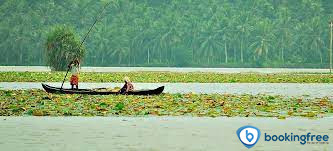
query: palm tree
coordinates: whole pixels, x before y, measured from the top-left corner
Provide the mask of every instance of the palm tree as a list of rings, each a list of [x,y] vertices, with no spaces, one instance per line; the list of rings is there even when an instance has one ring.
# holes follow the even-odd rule
[[[265,19],[267,20],[262,20],[258,23],[256,28],[257,28],[255,40],[250,46],[254,51],[255,56],[253,57],[256,58],[260,57],[263,55],[265,55],[265,60],[268,61],[269,51],[270,47],[271,49],[272,47],[273,40],[275,40],[275,32],[273,28],[273,25],[269,20]]]
[[[276,47],[279,48],[280,48],[280,53],[279,57],[282,63],[286,62],[285,61],[285,52],[286,48],[290,48],[291,47],[291,43],[292,35],[290,30],[291,30],[290,26],[292,26],[294,21],[291,18],[290,10],[288,9],[287,4],[282,4],[278,9],[277,14],[278,16],[277,25],[280,35],[279,33],[277,39],[278,41]]]
[[[310,43],[310,48],[319,54],[320,62],[322,65],[323,61],[323,54],[322,49],[324,46],[324,42],[323,38],[322,38],[324,34],[323,27],[321,24],[322,22],[320,17],[318,16],[314,17],[313,17],[310,22],[307,26],[308,26],[308,33],[309,37],[308,39],[310,40],[309,45]]]

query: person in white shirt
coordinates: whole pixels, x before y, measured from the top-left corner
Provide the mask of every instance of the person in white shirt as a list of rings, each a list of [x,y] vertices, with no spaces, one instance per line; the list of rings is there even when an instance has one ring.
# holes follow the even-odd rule
[[[133,85],[128,77],[124,77],[124,80],[125,84],[124,85],[119,92],[122,94],[125,94],[129,92],[134,90],[134,86]]]
[[[80,67],[80,63],[78,59],[73,59],[75,60],[71,62],[68,66],[70,68],[72,76],[71,75],[70,82],[72,88],[73,90],[75,85],[76,89],[78,89],[79,73]]]

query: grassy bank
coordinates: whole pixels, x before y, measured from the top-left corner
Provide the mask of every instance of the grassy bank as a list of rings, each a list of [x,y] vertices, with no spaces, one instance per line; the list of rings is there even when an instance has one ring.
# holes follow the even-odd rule
[[[135,82],[169,82],[173,83],[178,82],[191,83],[195,82],[204,83],[333,83],[333,75],[327,74],[257,74],[253,73],[233,74],[206,73],[184,73],[162,72],[142,72],[120,73],[92,73],[81,73],[80,78],[80,82],[122,82],[123,76],[128,76]],[[65,74],[64,72],[0,72],[0,82],[58,82],[62,81]]]
[[[256,95],[239,95],[217,94],[210,95],[196,94],[164,94],[157,96],[103,96],[80,95],[48,94],[41,90],[7,90],[9,91],[0,90],[0,116],[21,116],[25,115],[44,116],[110,116],[114,115],[131,116],[153,115],[160,116],[207,116],[211,117],[224,116],[232,117],[236,116],[243,117],[253,116],[258,117],[275,117],[279,118],[294,117],[304,117],[315,118],[332,115],[333,111],[333,102],[326,98],[321,98],[305,100],[301,98],[287,98],[280,96]]]

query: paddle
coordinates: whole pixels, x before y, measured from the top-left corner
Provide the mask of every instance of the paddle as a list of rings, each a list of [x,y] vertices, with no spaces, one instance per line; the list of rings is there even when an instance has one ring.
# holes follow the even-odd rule
[[[67,71],[62,83],[61,88],[62,89],[66,78],[70,69],[70,66],[67,70]]]

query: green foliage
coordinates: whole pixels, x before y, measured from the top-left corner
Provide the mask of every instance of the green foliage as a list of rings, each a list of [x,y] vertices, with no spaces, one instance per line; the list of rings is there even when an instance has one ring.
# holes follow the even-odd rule
[[[76,58],[80,59],[81,61],[84,56],[85,52],[85,47],[83,46],[80,47],[81,42],[78,36],[76,36],[73,29],[66,26],[55,26],[52,30],[47,36],[47,40],[45,46],[45,52],[47,64],[54,70],[58,71],[65,70],[67,69],[67,65]]]
[[[251,95],[247,94],[243,95],[217,94],[164,94],[156,96],[137,96],[115,95],[103,96],[81,95],[49,94],[41,90],[0,90],[0,116],[20,116],[24,115],[45,116],[110,116],[114,115],[129,116],[141,116],[145,115],[164,116],[203,116],[216,117],[220,116],[237,117],[275,117],[280,119],[284,119],[288,117],[296,117],[319,118],[325,116],[332,116],[333,110],[333,102],[328,98],[314,98],[310,99],[296,98],[288,98],[281,96],[257,95]],[[11,94],[9,97],[3,94]]]
[[[186,49],[177,49],[179,50],[175,52],[175,56],[177,61],[176,62],[175,66],[182,67],[186,66],[190,66],[191,65],[191,61],[192,57],[190,51],[189,51]]]
[[[162,72],[134,72],[126,73],[128,72],[112,73],[102,73],[80,72],[80,81],[85,82],[118,82],[122,83],[125,76],[129,76],[132,81],[137,83],[142,82],[155,83],[160,82],[175,83],[179,82],[183,83],[191,83],[195,82],[200,83],[263,83],[333,83],[333,75],[329,74],[303,74],[305,73],[297,74],[260,74],[254,73],[232,74],[206,73],[184,73]],[[63,79],[64,72],[0,72],[0,82],[61,82]]]
[[[216,67],[328,67],[329,30],[328,22],[333,19],[332,0],[205,0],[116,0],[111,3],[87,39],[86,44],[87,50],[84,65],[89,66],[193,66]],[[54,24],[64,24],[73,26],[81,37],[85,34],[108,0],[73,0],[69,1],[53,0],[1,0],[0,5],[0,53],[0,65],[43,65],[43,50],[47,32]]]
[[[125,106],[124,103],[120,102],[121,103],[117,103],[114,109],[114,110],[119,111],[123,110]]]

